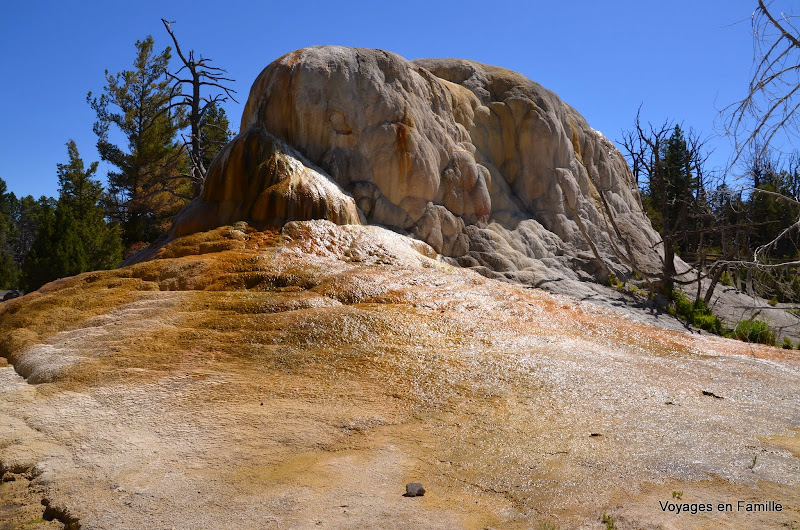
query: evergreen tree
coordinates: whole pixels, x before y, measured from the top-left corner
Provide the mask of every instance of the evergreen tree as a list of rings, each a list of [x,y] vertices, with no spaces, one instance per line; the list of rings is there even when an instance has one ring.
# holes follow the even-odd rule
[[[787,181],[785,172],[777,172],[764,175],[757,189],[769,193],[762,193],[756,190],[751,194],[749,204],[754,228],[749,245],[754,249],[775,240],[766,256],[776,259],[793,258],[797,250],[797,241],[796,234],[792,234],[788,237],[777,238],[782,232],[794,223],[800,213],[797,206],[789,204],[781,199],[779,195],[790,196],[787,189]]]
[[[680,126],[676,125],[663,147],[662,159],[663,163],[663,175],[664,183],[656,197],[664,203],[660,205],[662,228],[674,232],[673,237],[676,249],[684,253],[688,251],[693,234],[697,233],[698,193],[698,168],[695,162],[696,154],[690,150],[683,132]]]
[[[673,127],[668,121],[659,127],[649,126],[649,130],[644,130],[637,115],[634,131],[624,134],[623,144],[635,176],[643,187],[643,207],[662,238],[662,268],[660,282],[662,291],[672,294],[676,278],[675,257],[678,252],[697,251],[706,244],[703,240],[704,228],[710,217],[710,209],[707,204],[702,178],[702,142],[697,135],[690,131],[687,138],[679,125]]]
[[[105,220],[101,200],[103,196],[103,189],[101,183],[91,178],[97,172],[98,162],[93,162],[88,169],[84,169],[84,163],[73,140],[69,140],[67,144],[69,160],[68,164],[58,164],[57,168],[60,195],[57,209],[68,211],[74,222],[77,233],[81,239],[86,257],[88,270],[115,268],[121,260],[122,248],[118,225],[108,225]]]
[[[51,268],[52,240],[57,234],[55,217],[56,203],[54,199],[43,196],[37,201],[29,196],[22,199],[20,221],[24,223],[25,239],[20,241],[23,252],[22,275],[23,287],[29,291],[37,289],[42,285],[58,277],[50,272]],[[34,235],[29,235],[32,230]]]
[[[32,248],[38,231],[44,220],[44,218],[50,210],[54,210],[57,202],[52,198],[43,196],[36,200],[33,196],[29,195],[22,198],[18,201],[14,215],[16,227],[16,238],[14,242],[15,259],[18,266],[22,267],[26,257]]]
[[[206,109],[206,111],[201,121],[200,132],[201,157],[203,166],[206,170],[210,167],[212,161],[221,150],[230,140],[231,136],[230,129],[230,124],[224,109],[215,103],[211,103]]]
[[[34,243],[24,262],[25,281],[27,289],[36,289],[42,285],[57,278],[73,275],[91,270],[113,268],[121,262],[122,248],[118,228],[107,224],[104,218],[104,211],[100,203],[103,192],[101,184],[91,178],[96,173],[98,162],[94,162],[86,169],[74,141],[70,140],[67,144],[69,160],[67,164],[57,164],[60,197],[54,208],[42,208]]]
[[[102,96],[92,99],[90,92],[87,100],[98,115],[94,130],[98,137],[97,146],[101,159],[113,165],[116,169],[108,173],[109,191],[108,207],[111,218],[122,226],[126,244],[142,241],[151,241],[167,228],[169,220],[185,203],[186,199],[175,199],[192,189],[186,178],[180,177],[185,165],[177,140],[177,133],[183,124],[183,113],[173,110],[170,104],[171,92],[170,83],[165,74],[171,55],[170,47],[159,53],[155,53],[153,37],[149,36],[143,40],[136,42],[136,56],[133,69],[111,75],[106,71],[106,84]],[[112,124],[128,139],[125,148],[112,144],[109,134]]]
[[[25,281],[25,288],[30,291],[35,290],[45,284],[58,278],[77,274],[88,269],[86,255],[80,237],[77,232],[74,219],[69,209],[62,208],[48,209],[43,210],[37,235],[33,245],[24,262],[23,269]]]
[[[14,244],[16,237],[16,228],[13,216],[14,211],[16,208],[16,198],[13,193],[7,193],[7,186],[4,180],[0,178],[0,289],[7,289],[19,287],[20,271],[15,259]]]
[[[732,259],[747,259],[751,254],[748,245],[749,232],[751,227],[747,215],[747,207],[741,191],[736,191],[728,186],[724,179],[720,186],[714,191],[710,205],[714,218],[713,225],[715,229],[712,233],[712,245],[718,249],[722,255]]]

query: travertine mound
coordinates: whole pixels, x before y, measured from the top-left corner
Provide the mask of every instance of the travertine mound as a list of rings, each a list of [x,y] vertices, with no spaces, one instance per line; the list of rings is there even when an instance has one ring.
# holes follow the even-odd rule
[[[658,269],[658,255],[653,248],[658,239],[640,207],[635,181],[622,156],[602,134],[592,129],[579,114],[550,91],[515,72],[470,61],[450,59],[426,59],[411,62],[395,54],[380,50],[324,46],[297,50],[271,63],[255,80],[241,120],[241,133],[212,166],[201,199],[176,222],[175,234],[184,234],[242,219],[276,223],[305,217],[294,215],[295,210],[339,223],[355,222],[356,217],[336,186],[332,199],[318,195],[315,209],[302,205],[302,199],[288,207],[279,199],[264,199],[265,189],[281,179],[274,149],[260,147],[263,138],[278,147],[270,134],[296,149],[311,164],[321,168],[313,176],[334,182],[353,198],[365,221],[415,235],[461,265],[479,267],[483,273],[531,283],[563,279],[603,279],[611,272],[623,276],[636,267],[649,272]],[[261,177],[267,165],[270,178]]]

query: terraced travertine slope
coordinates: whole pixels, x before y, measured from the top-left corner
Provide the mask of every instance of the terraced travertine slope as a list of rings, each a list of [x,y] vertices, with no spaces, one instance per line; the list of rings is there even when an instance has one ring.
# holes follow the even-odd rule
[[[288,223],[281,232],[257,232],[242,224],[178,239],[160,250],[159,258],[115,271],[89,273],[56,282],[37,292],[0,305],[0,353],[11,364],[0,369],[0,464],[7,480],[0,485],[0,528],[41,528],[80,524],[80,528],[511,528],[603,528],[602,514],[614,517],[618,528],[788,528],[800,527],[800,358],[796,353],[651,327],[589,304],[487,279],[438,261],[428,246],[380,228],[311,221]],[[732,503],[735,511],[675,515],[658,503],[674,502],[689,503]],[[782,503],[782,512],[735,512],[738,501]],[[422,498],[402,498],[406,482],[422,482],[428,493]]]

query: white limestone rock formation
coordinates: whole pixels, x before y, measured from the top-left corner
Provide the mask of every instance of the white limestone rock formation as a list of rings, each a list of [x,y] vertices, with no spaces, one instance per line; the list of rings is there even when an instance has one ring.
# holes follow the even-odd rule
[[[483,274],[538,285],[564,280],[605,280],[609,274],[626,275],[636,268],[649,274],[660,269],[656,243],[659,239],[642,210],[635,181],[620,152],[600,133],[591,128],[581,115],[554,94],[520,74],[505,69],[459,59],[424,59],[411,62],[388,51],[319,45],[289,53],[270,64],[254,82],[242,118],[241,133],[213,164],[201,198],[175,225],[179,235],[240,219],[278,223],[291,218],[279,204],[277,214],[263,213],[257,220],[249,207],[238,207],[237,202],[252,203],[266,185],[281,178],[259,178],[265,165],[280,172],[273,150],[247,147],[263,137],[276,138],[297,150],[319,174],[336,185],[336,200],[326,200],[312,214],[340,223],[356,222],[356,217],[416,236],[459,265],[478,268]],[[345,204],[349,194],[359,209],[358,214],[330,213],[329,203]],[[232,153],[246,152],[245,161],[231,166]],[[209,207],[219,213],[203,217]]]

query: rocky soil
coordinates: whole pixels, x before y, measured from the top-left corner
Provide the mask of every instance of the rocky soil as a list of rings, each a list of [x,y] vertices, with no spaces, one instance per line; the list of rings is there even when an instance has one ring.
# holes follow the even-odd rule
[[[89,273],[50,284],[41,290],[0,305],[0,355],[10,363],[0,368],[0,528],[352,528],[605,528],[612,519],[617,528],[798,528],[800,519],[800,354],[789,351],[650,326],[592,303],[493,280],[441,262],[427,245],[377,227],[313,221],[288,223],[281,232],[258,232],[242,224],[177,239],[159,251],[156,259],[113,271]],[[407,482],[423,483],[423,497],[403,497]],[[746,512],[747,503],[770,509]]]

